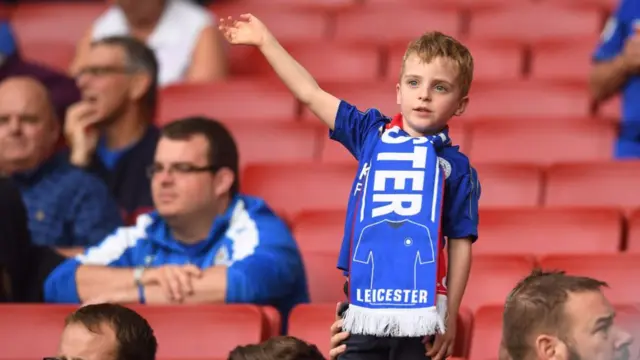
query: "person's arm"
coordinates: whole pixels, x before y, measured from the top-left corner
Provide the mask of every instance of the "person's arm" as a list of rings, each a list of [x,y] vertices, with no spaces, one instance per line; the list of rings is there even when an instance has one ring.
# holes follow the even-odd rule
[[[220,19],[220,27],[228,41],[234,44],[252,45],[257,46],[276,73],[297,99],[306,106],[331,129],[334,129],[334,124],[340,100],[334,96],[324,91],[308,71],[302,66],[287,52],[259,19],[249,13],[240,16],[238,22],[229,23],[224,19]]]
[[[72,224],[73,236],[73,247],[84,247],[96,245],[104,239],[116,229],[124,225],[122,219],[117,203],[113,199],[108,188],[99,179],[87,174],[82,174],[83,181],[80,183],[71,200],[71,210],[69,214],[68,223]]]
[[[447,277],[447,306],[449,317],[454,320],[458,313],[470,271],[471,261],[471,246],[478,236],[478,206],[481,190],[476,170],[466,164],[458,163],[454,165],[461,166],[465,165],[466,169],[456,169],[462,171],[458,174],[452,172],[452,176],[458,176],[447,180],[445,194],[443,231],[448,241],[448,253],[449,259]]]
[[[131,258],[140,238],[144,236],[146,227],[151,223],[151,217],[142,215],[135,226],[120,228],[103,240],[99,245],[89,248],[85,253],[66,261],[56,268],[48,277],[44,286],[45,300],[49,302],[72,303],[79,303],[120,291],[137,288],[135,284]]]
[[[595,63],[592,68],[589,81],[590,90],[594,99],[599,102],[607,99],[618,92],[623,86],[631,74],[631,72],[623,56],[619,55],[611,60],[602,62]]]
[[[258,229],[246,229],[242,236],[246,238],[235,241],[247,241],[248,245],[256,244],[252,252],[244,249],[243,253],[234,254],[235,261],[227,267],[218,266],[205,270],[202,278],[194,281],[194,293],[184,299],[188,303],[209,303],[214,302],[268,304],[287,296],[304,275],[302,261],[293,238],[291,234],[284,223],[274,215],[265,215],[254,219]]]
[[[625,22],[625,13],[628,1],[623,0],[615,14],[608,20],[601,34],[601,41],[593,56],[593,64],[589,79],[590,89],[592,95],[596,101],[602,101],[619,91],[626,81],[630,73],[629,67],[624,58],[623,54],[626,40],[633,34],[628,34],[627,30],[628,26]]]
[[[192,55],[191,63],[187,72],[186,79],[187,82],[208,82],[223,79],[227,73],[227,61],[221,37],[214,26],[207,26],[201,32]]]

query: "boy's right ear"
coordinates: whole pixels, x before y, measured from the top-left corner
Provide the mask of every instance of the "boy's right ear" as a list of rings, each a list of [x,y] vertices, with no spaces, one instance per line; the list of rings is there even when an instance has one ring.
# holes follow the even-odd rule
[[[396,98],[397,105],[400,105],[401,103],[401,98],[400,85],[398,82],[396,85],[396,94],[397,100]]]

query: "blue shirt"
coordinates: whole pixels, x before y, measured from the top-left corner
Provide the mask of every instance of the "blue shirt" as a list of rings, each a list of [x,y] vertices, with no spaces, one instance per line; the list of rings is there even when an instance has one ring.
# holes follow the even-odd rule
[[[98,157],[107,170],[112,171],[114,170],[118,162],[135,144],[126,147],[121,149],[110,149],[106,146],[105,139],[101,138],[98,144],[97,143],[96,153]]]
[[[276,306],[285,316],[295,304],[309,302],[309,297],[303,264],[296,243],[286,225],[268,208],[263,200],[238,194],[225,214],[216,219],[207,238],[194,245],[185,245],[173,239],[167,224],[156,212],[139,216],[135,225],[118,229],[97,246],[90,248],[82,255],[61,264],[47,278],[44,289],[45,301],[57,303],[80,303],[74,278],[79,265],[87,264],[114,267],[160,266],[170,264],[193,264],[203,269],[219,265],[227,266],[227,286],[225,299],[227,303],[247,303]]]
[[[444,198],[442,227],[443,235],[450,239],[465,238],[471,238],[474,242],[478,236],[478,204],[481,191],[480,185],[476,171],[471,165],[467,157],[459,151],[459,146],[445,146],[437,154],[446,174]],[[361,112],[354,106],[342,100],[336,116],[334,130],[330,131],[330,138],[339,142],[358,160],[377,142],[380,135],[380,130],[392,120],[383,115],[376,109],[370,109],[365,112]],[[351,228],[350,222],[346,220],[344,235],[338,261],[337,267],[347,272],[349,268]],[[354,183],[352,194],[358,185],[359,176],[362,169],[361,163]],[[347,210],[347,219],[351,218],[355,210],[351,203]]]
[[[436,262],[437,236],[432,238],[427,227],[416,223],[410,220],[395,222],[384,220],[364,229],[359,239],[354,245],[354,262],[352,266],[365,266],[371,270],[371,288],[384,289],[386,285],[394,283],[392,279],[399,274],[413,274],[413,283],[420,289],[428,288],[432,280],[419,278],[422,272],[418,271],[420,265]],[[378,237],[386,240],[383,248],[376,245],[381,243],[377,241],[367,241],[375,238],[366,234],[368,232],[375,232]],[[423,241],[430,238],[431,242]],[[405,261],[408,259],[414,259],[414,261]]]
[[[636,0],[621,0],[616,12],[608,21],[602,34],[602,39],[592,58],[596,62],[608,61],[622,53],[626,40],[635,33],[634,27],[640,24],[640,2]],[[635,158],[640,157],[640,76],[634,75],[629,78],[623,87],[622,96],[622,121],[619,139],[616,145],[615,154],[617,158]]]
[[[116,203],[112,198],[108,189],[101,180],[71,165],[63,154],[56,154],[36,170],[31,172],[16,174],[12,177],[20,189],[28,212],[29,224],[32,240],[35,244],[60,247],[83,246],[88,246],[96,244],[115,229],[122,224],[122,219]]]

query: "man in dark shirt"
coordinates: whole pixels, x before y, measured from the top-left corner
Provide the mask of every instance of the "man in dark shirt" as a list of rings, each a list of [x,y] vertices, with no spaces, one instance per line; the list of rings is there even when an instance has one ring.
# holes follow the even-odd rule
[[[77,75],[77,83],[82,93],[82,100],[70,108],[65,121],[65,135],[70,147],[70,160],[74,165],[84,168],[97,175],[106,182],[120,206],[129,219],[153,207],[150,188],[150,183],[145,170],[152,164],[159,133],[152,123],[154,118],[157,99],[157,81],[158,65],[152,50],[133,38],[123,37],[111,37],[94,42],[91,47],[84,66]]]
[[[106,187],[100,179],[70,165],[65,157],[53,153],[58,138],[60,126],[53,113],[46,89],[34,79],[26,77],[16,77],[7,79],[0,83],[0,171],[11,176],[13,180],[20,189],[28,211],[29,227],[34,244],[58,247],[84,247],[95,244],[121,224],[121,217],[117,206]]]

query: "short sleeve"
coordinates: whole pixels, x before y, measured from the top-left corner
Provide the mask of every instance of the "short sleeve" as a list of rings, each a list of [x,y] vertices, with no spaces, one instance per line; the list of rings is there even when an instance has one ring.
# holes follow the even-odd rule
[[[469,166],[469,170],[457,178],[447,182],[445,192],[445,198],[443,218],[443,232],[446,237],[450,239],[465,238],[471,238],[474,242],[478,236],[478,219],[479,221],[478,207],[481,189],[476,170]]]
[[[626,20],[625,14],[626,15],[630,6],[630,0],[622,0],[617,11],[608,19],[603,29],[601,36],[601,40],[593,56],[593,61],[598,62],[607,61],[619,55],[622,51],[626,40],[629,35],[629,25]]]
[[[389,120],[376,109],[369,109],[363,112],[358,109],[354,106],[344,101],[341,101],[336,116],[334,130],[330,130],[330,138],[341,143],[355,158],[359,160],[367,136],[372,131],[376,131]]]

